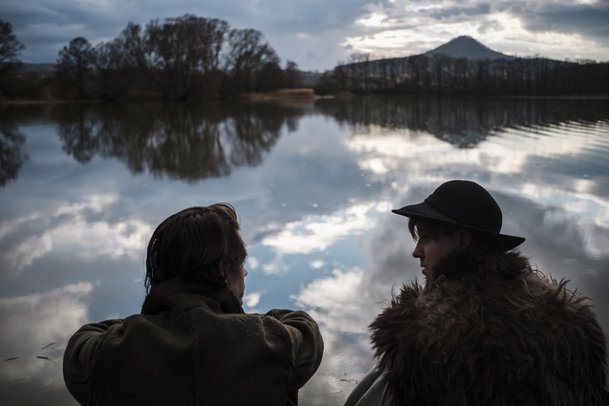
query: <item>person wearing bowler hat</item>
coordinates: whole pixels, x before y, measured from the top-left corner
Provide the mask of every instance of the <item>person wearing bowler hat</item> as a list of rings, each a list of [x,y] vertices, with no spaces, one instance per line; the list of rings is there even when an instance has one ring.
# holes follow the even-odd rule
[[[378,362],[374,369],[357,385],[346,401],[345,406],[391,405],[609,405],[606,389],[606,356],[605,337],[587,298],[568,288],[566,281],[557,281],[532,268],[528,259],[515,250],[526,238],[501,233],[502,212],[495,200],[483,187],[471,181],[454,180],[442,184],[423,202],[392,210],[396,214],[409,217],[408,228],[416,243],[412,256],[419,260],[425,280],[424,287],[416,283],[405,285],[370,326],[372,343]]]

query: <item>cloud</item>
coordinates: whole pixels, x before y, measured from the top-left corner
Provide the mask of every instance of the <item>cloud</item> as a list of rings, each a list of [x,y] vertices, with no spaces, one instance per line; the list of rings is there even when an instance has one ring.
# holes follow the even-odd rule
[[[140,220],[132,218],[126,220],[110,221],[95,218],[117,201],[117,195],[93,195],[76,203],[60,204],[49,213],[34,212],[0,225],[0,242],[4,248],[0,256],[4,265],[3,274],[13,276],[21,272],[36,260],[51,252],[72,252],[86,262],[90,262],[100,257],[117,259],[127,257],[133,260],[143,258],[146,241],[152,230],[150,225]]]
[[[244,296],[243,301],[246,307],[253,308],[256,306],[260,303],[261,293],[259,292],[252,292],[254,293],[249,293]]]
[[[422,281],[417,264],[410,254],[414,245],[406,228],[406,220],[400,217],[389,215],[377,219],[375,228],[369,231],[372,237],[367,246],[367,262],[358,267],[346,269],[335,268],[330,275],[317,278],[306,285],[293,298],[297,305],[308,311],[319,324],[326,342],[326,354],[318,372],[303,389],[302,394],[309,404],[342,403],[357,383],[374,364],[367,326],[387,303],[393,292],[397,292],[402,284],[417,280]],[[609,322],[605,292],[609,279],[602,271],[608,258],[601,248],[608,244],[608,229],[595,224],[597,210],[604,211],[605,201],[586,194],[591,184],[578,185],[580,194],[557,187],[518,187],[521,183],[512,177],[487,177],[481,174],[486,180],[485,185],[492,191],[504,211],[504,229],[519,235],[525,235],[528,240],[523,246],[525,254],[531,256],[533,264],[554,277],[571,279],[570,289],[578,288],[593,299],[592,303],[598,311],[599,320],[605,330]],[[394,197],[397,202],[416,202],[424,199],[441,181],[428,178],[415,183],[410,179],[404,180],[405,187],[399,189]],[[495,193],[494,189],[510,191],[506,193]],[[412,173],[413,180],[419,175]]]
[[[56,61],[58,51],[74,37],[83,36],[93,44],[115,38],[130,21],[144,25],[151,20],[175,17],[188,13],[227,21],[233,28],[253,28],[262,32],[284,61],[289,58],[305,69],[329,69],[348,57],[348,52],[370,52],[375,55],[406,56],[430,50],[459,35],[471,35],[500,52],[523,55],[544,54],[551,57],[589,57],[600,60],[609,59],[608,6],[605,1],[557,1],[545,0],[533,2],[522,0],[484,2],[440,0],[427,1],[388,0],[379,2],[339,0],[290,1],[270,0],[262,2],[227,0],[222,2],[205,0],[197,2],[190,0],[169,3],[156,0],[123,2],[115,0],[94,1],[60,0],[25,0],[0,3],[0,15],[13,24],[16,33],[26,46],[23,56],[26,61]],[[553,36],[559,43],[549,48],[545,46]]]
[[[316,259],[318,260],[315,260],[310,263],[310,267],[314,269],[320,269],[324,267],[325,266],[325,262],[322,260]]]
[[[548,2],[541,5],[532,13],[522,7],[517,9],[525,22],[526,27],[534,31],[546,31],[559,32],[584,35],[604,42],[609,36],[609,3],[601,1],[583,4],[578,4],[574,2],[560,3],[562,2]]]
[[[305,308],[318,323],[324,339],[324,356],[321,366],[314,376],[301,392],[301,397],[311,405],[330,401],[335,404],[342,404],[357,382],[373,364],[369,349],[367,327],[379,310],[379,306],[375,306],[374,301],[365,282],[364,273],[361,269],[355,268],[348,270],[334,269],[332,276],[314,280],[292,298],[299,307]]]
[[[325,344],[324,358],[318,371],[300,393],[308,405],[343,404],[355,386],[372,367],[375,362],[370,345],[368,326],[388,303],[392,293],[397,291],[403,283],[413,281],[417,277],[418,267],[410,255],[409,245],[412,241],[405,228],[405,222],[395,222],[402,219],[390,214],[386,202],[375,208],[387,215],[374,220],[375,228],[368,231],[372,238],[365,247],[367,261],[356,267],[346,268],[338,266],[333,269],[330,275],[320,277],[311,281],[292,297],[296,304],[310,313],[320,326]]]
[[[354,52],[366,52],[378,57],[399,57],[423,53],[461,35],[470,35],[493,49],[507,54],[523,56],[541,55],[561,60],[583,58],[605,60],[609,59],[609,40],[607,20],[608,6],[601,2],[588,2],[584,4],[574,4],[569,1],[546,1],[532,2],[518,0],[489,2],[468,1],[464,2],[440,1],[423,2],[395,1],[380,7],[370,8],[369,13],[358,20],[361,30],[346,36],[343,43]]]
[[[262,240],[262,244],[273,248],[278,254],[305,254],[323,251],[342,238],[355,234],[362,233],[373,226],[366,215],[373,205],[360,204],[348,208],[344,212],[321,216],[311,216],[301,221],[286,224],[280,232],[267,236]]]
[[[11,22],[17,35],[27,46],[23,54],[25,61],[47,62],[56,61],[58,50],[76,36],[83,36],[93,44],[115,38],[130,21],[144,25],[153,19],[173,18],[187,13],[209,18],[218,18],[226,21],[234,28],[253,28],[262,32],[283,59],[295,60],[302,66],[312,68],[314,63],[327,69],[331,68],[337,60],[326,54],[340,52],[339,39],[328,41],[350,25],[362,11],[366,1],[336,0],[329,2],[319,0],[286,2],[275,0],[260,2],[228,0],[220,2],[214,1],[183,1],[170,3],[159,1],[147,1],[120,2],[113,0],[99,1],[53,0],[49,1],[25,0],[17,3],[3,2],[0,6],[0,14],[4,20]],[[318,40],[303,37],[302,33],[314,36]],[[65,27],[62,35],[60,27]]]
[[[248,256],[246,260],[246,269],[250,269],[254,270],[259,268],[260,264],[259,265],[259,261],[257,258],[250,256]]]
[[[299,294],[293,297],[298,306],[312,309],[313,314],[316,314],[323,324],[331,327],[334,331],[350,333],[361,333],[367,331],[367,326],[377,312],[367,306],[372,300],[368,291],[362,284],[363,278],[363,271],[359,269],[344,271],[335,269],[330,277],[317,279],[308,284]]]
[[[0,381],[35,381],[43,387],[51,386],[64,388],[61,370],[63,353],[69,337],[82,325],[87,321],[88,299],[93,290],[93,285],[89,282],[67,285],[62,288],[46,292],[6,298],[0,298],[0,329],[4,332],[0,337],[0,349],[3,359],[17,358],[0,363]]]
[[[491,8],[489,4],[478,4],[471,6],[468,5],[464,6],[450,6],[443,8],[434,8],[426,10],[422,13],[434,19],[442,20],[446,19],[469,20],[473,17],[483,16],[489,14]]]

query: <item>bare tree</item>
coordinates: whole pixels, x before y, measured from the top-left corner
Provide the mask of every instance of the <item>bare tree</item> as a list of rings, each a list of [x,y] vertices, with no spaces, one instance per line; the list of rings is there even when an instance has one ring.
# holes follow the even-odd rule
[[[11,94],[10,86],[13,82],[13,80],[22,65],[20,61],[17,58],[20,53],[25,47],[17,38],[13,32],[11,24],[0,19],[0,93],[7,94]]]
[[[123,52],[123,47],[120,40],[116,39],[109,42],[101,43],[95,46],[94,51],[95,82],[98,94],[105,99],[114,99],[123,95],[126,91],[129,79],[126,70],[126,56]]]
[[[95,61],[95,54],[88,40],[82,37],[76,37],[70,41],[69,45],[64,47],[59,52],[59,58],[57,62],[56,70],[59,76],[66,81],[67,85],[75,84],[77,92],[78,98],[83,98],[85,94],[85,81],[92,70],[93,65]]]
[[[145,33],[140,25],[135,23],[129,22],[118,38],[119,43],[120,43],[125,65],[130,68],[137,69],[140,74],[149,69],[152,63],[152,53]]]
[[[272,47],[264,39],[263,34],[256,30],[252,29],[234,29],[229,32],[227,45],[228,49],[225,58],[225,64],[226,70],[230,73],[237,84],[239,90],[244,90],[248,92],[255,90],[256,85],[257,73],[268,63],[279,64],[279,59]]]
[[[288,60],[284,71],[285,79],[285,86],[291,88],[295,88],[302,87],[303,83],[302,82],[302,78],[301,73],[298,66],[296,62]]]
[[[154,56],[153,67],[160,71],[162,89],[167,96],[172,97],[185,98],[192,89],[198,78],[219,68],[220,60],[220,54],[225,34],[228,30],[228,24],[224,21],[213,19],[207,19],[190,15],[185,15],[175,19],[167,19],[162,23],[155,21],[150,22],[145,29],[150,48]]]

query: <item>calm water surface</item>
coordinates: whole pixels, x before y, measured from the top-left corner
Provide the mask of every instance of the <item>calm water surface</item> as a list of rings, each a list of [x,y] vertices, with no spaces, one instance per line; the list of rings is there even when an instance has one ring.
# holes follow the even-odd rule
[[[232,203],[239,213],[249,252],[245,311],[264,312],[275,307],[307,309],[319,322],[327,345],[324,360],[317,374],[300,393],[302,405],[338,405],[373,364],[366,327],[402,283],[422,278],[404,218],[391,214],[390,209],[422,200],[441,182],[458,177],[480,182],[494,194],[504,210],[504,232],[528,237],[521,250],[542,270],[556,278],[565,278],[592,298],[605,332],[609,332],[609,175],[609,105],[606,101],[440,100],[414,100],[394,98],[357,98],[277,105],[163,104],[29,106],[0,109],[0,384],[0,405],[68,405],[74,403],[64,386],[60,366],[68,337],[84,323],[138,313],[144,297],[143,278],[146,243],[156,225],[170,214],[186,207],[225,201]]]

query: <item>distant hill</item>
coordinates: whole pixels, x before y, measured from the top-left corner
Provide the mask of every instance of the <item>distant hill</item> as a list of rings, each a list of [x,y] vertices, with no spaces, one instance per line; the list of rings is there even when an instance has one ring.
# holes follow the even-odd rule
[[[504,59],[506,60],[515,59],[515,57],[511,56],[492,50],[473,38],[468,36],[460,36],[453,39],[447,43],[425,53],[426,56],[443,55],[453,58],[464,58],[472,60],[491,59]]]

